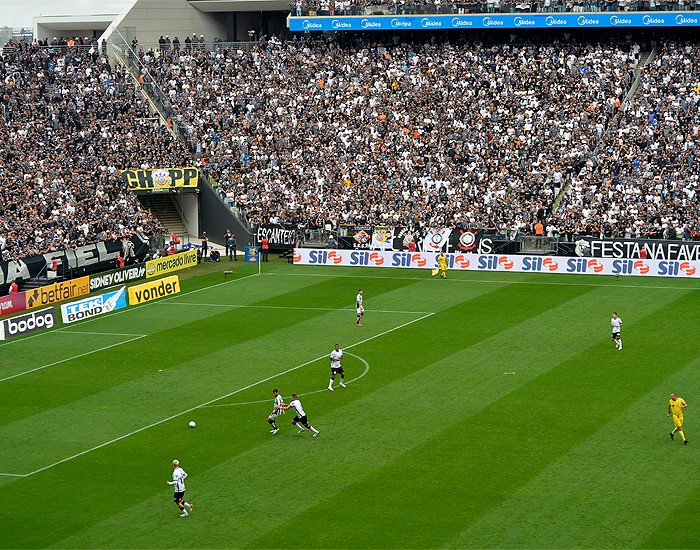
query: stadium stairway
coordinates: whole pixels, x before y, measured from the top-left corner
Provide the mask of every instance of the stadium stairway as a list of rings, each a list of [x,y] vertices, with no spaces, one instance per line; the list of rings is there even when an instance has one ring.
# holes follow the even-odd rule
[[[187,231],[179,212],[170,194],[165,193],[161,194],[139,195],[138,198],[144,208],[150,209],[153,214],[160,222],[169,234],[177,234],[181,236],[186,235]]]
[[[606,130],[613,130],[617,128],[621,114],[626,112],[631,107],[635,97],[638,95],[644,68],[653,61],[657,53],[657,47],[655,43],[650,51],[641,51],[639,57],[639,61],[635,67],[634,80],[630,86],[618,112],[608,121]],[[570,186],[570,180],[563,185],[553,203],[552,211],[557,214],[560,205],[564,198]]]

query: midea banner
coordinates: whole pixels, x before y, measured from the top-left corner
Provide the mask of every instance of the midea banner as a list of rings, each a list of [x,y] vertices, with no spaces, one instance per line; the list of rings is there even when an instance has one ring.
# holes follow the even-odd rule
[[[700,261],[650,260],[637,260],[598,258],[584,258],[552,256],[497,255],[491,254],[447,253],[448,269],[464,271],[498,271],[579,274],[649,276],[688,278],[700,278]],[[431,269],[437,268],[437,253],[425,252],[408,252],[306,249],[294,249],[293,263],[300,265],[358,266],[377,267]]]

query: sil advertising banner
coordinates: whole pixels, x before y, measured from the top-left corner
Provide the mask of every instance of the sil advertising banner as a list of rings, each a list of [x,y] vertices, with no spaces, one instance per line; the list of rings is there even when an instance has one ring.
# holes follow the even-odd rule
[[[566,257],[558,256],[541,256],[456,253],[447,253],[446,258],[449,269],[464,271],[500,271],[546,273],[672,277],[681,278],[700,278],[700,261],[656,260]],[[305,265],[353,266],[428,269],[437,268],[438,253],[428,252],[406,252],[350,250],[302,249],[294,249],[293,264]]]

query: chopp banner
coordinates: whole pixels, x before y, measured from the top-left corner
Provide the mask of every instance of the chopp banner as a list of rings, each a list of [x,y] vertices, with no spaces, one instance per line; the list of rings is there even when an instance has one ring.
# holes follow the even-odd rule
[[[90,293],[90,278],[86,276],[41,287],[25,292],[26,298],[26,309],[30,309],[77,297],[86,295]]]
[[[155,277],[196,265],[198,260],[197,249],[193,249],[187,251],[146,262],[146,278],[150,278]]]
[[[127,307],[126,302],[125,287],[116,291],[88,298],[67,304],[61,305],[62,319],[64,323],[71,323]]]
[[[129,305],[136,305],[175,294],[180,292],[179,277],[175,275],[154,281],[131,287],[128,289],[129,299]]]
[[[345,16],[341,17],[327,16],[294,16],[289,18],[289,31],[308,31],[312,32],[337,31],[410,30],[463,29],[505,29],[528,28],[540,29],[553,28],[609,28],[660,27],[695,27],[700,25],[700,16],[692,12],[661,12],[647,13],[641,12],[603,13],[553,13],[529,14],[427,15],[397,16]]]
[[[122,178],[127,184],[130,189],[134,191],[146,191],[163,190],[173,188],[196,188],[198,184],[199,172],[197,168],[193,167],[178,168],[144,169],[126,170],[120,171]]]
[[[5,340],[41,330],[48,329],[56,326],[58,321],[55,308],[51,307],[2,320],[0,320],[0,340]]]
[[[650,260],[638,260],[599,258],[581,258],[554,256],[539,256],[451,253],[446,255],[449,269],[469,271],[498,271],[608,275],[653,276],[687,278],[700,278],[700,261]],[[425,252],[404,252],[345,250],[295,249],[293,259],[294,264],[306,265],[355,266],[432,269],[437,267],[437,253]]]

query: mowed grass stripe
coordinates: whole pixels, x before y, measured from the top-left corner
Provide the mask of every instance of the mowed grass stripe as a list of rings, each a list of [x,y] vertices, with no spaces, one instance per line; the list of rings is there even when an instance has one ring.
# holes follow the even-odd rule
[[[694,373],[700,366],[700,359],[696,358],[678,369],[671,377],[663,380],[648,393],[636,400],[623,398],[617,415],[589,438],[563,456],[509,498],[497,511],[485,517],[460,538],[455,546],[461,547],[468,542],[476,546],[507,547],[541,547],[634,548],[667,547],[674,537],[669,530],[654,544],[649,544],[648,533],[658,525],[673,523],[685,500],[698,490],[697,470],[700,465],[700,454],[681,444],[680,437],[673,442],[667,437],[673,423],[665,414],[668,389],[689,380],[681,386],[688,395],[697,395],[700,385]],[[691,522],[683,532],[683,543],[689,548],[697,548],[700,540],[696,522]],[[497,526],[507,525],[509,529],[502,529],[485,544],[486,535]],[[541,524],[532,509],[542,509],[547,521]],[[638,376],[648,377],[649,366],[644,366]]]
[[[247,485],[239,486],[239,480],[250,475],[272,478],[281,495],[288,496],[288,471],[299,471],[311,479],[311,487],[300,486],[299,500],[304,501],[308,492],[314,493],[314,477],[328,475],[329,465],[311,461],[304,469],[291,463],[279,469],[265,469],[269,453],[291,461],[291,456],[306,460],[306,453],[297,452],[308,445],[310,455],[314,455],[319,440],[303,439],[302,447],[288,427],[279,434],[284,436],[279,445],[265,430],[264,418],[270,410],[267,406],[260,409],[244,407],[202,411],[197,430],[188,430],[178,423],[168,423],[131,438],[129,445],[116,444],[108,452],[96,451],[88,461],[80,459],[61,466],[50,476],[36,476],[44,480],[34,486],[35,500],[46,494],[80,494],[82,509],[70,502],[65,512],[41,505],[34,508],[32,499],[26,494],[17,503],[31,509],[13,517],[27,533],[25,540],[34,540],[34,546],[46,546],[50,540],[57,540],[57,533],[75,532],[88,525],[95,526],[57,543],[61,546],[88,546],[143,547],[150,540],[155,541],[149,546],[165,546],[170,541],[189,536],[192,546],[235,546],[241,521],[235,501],[226,502],[225,497],[246,489]],[[304,400],[316,424],[324,423],[324,436],[338,424],[343,430],[363,426],[362,419],[345,421],[345,406],[358,400],[357,393],[369,382],[380,391],[384,381],[401,373],[398,363],[404,362],[410,371],[414,359],[410,353],[395,354],[398,349],[413,351],[420,362],[424,353],[434,352],[436,348],[422,348],[442,343],[444,336],[437,338],[442,330],[454,338],[464,338],[451,326],[428,324],[428,339],[422,330],[403,330],[397,335],[363,345],[363,352],[372,351],[370,361],[376,368],[349,394],[334,393],[330,402],[324,393]],[[205,514],[199,513],[184,523],[177,518],[162,478],[170,469],[166,466],[173,457],[181,458],[190,472],[190,498],[203,499],[199,510],[208,509]],[[430,302],[430,291],[435,293],[436,311],[450,306],[463,290],[474,286],[493,287],[495,283],[472,285],[467,280],[455,282],[453,278],[443,283],[428,278],[407,289],[404,301],[411,301],[411,308],[421,301]],[[327,341],[336,339],[335,335],[329,338],[327,333],[334,331],[340,341],[346,341],[355,328],[344,321],[334,320],[330,322],[325,317],[318,320],[324,324],[308,335],[302,335],[297,348],[289,351],[290,355],[321,346],[329,350]],[[114,495],[109,489],[114,472],[128,471],[129,483],[120,486],[121,502],[134,503],[134,507],[114,516]],[[317,372],[304,368],[297,372],[302,376],[283,380],[286,388],[305,380],[325,383],[327,378],[327,363]],[[270,514],[253,523],[264,533],[264,528],[274,524],[277,510],[269,495],[258,495],[256,506],[270,509]],[[370,297],[366,328],[373,330],[372,324],[392,321],[371,313],[371,306],[392,298],[391,293]],[[364,526],[371,522],[364,517],[348,520],[366,535],[363,546],[374,546],[374,532]],[[376,442],[365,433],[349,436],[362,452],[369,453]],[[371,296],[371,285],[351,279],[349,300],[354,300],[355,286],[364,286]],[[267,350],[261,345],[261,352],[247,368],[255,368],[266,361]],[[212,483],[214,470],[206,470],[214,464],[222,464],[219,487]],[[411,412],[400,411],[399,424],[411,428]],[[260,466],[252,469],[244,458],[229,459],[247,452]],[[297,521],[293,540],[312,527]],[[396,425],[396,411],[387,403],[387,420]],[[468,333],[471,329],[469,322],[479,323],[478,314],[458,328]],[[360,469],[353,449],[345,461]],[[224,500],[210,508],[212,492]],[[601,324],[607,340],[609,312]],[[504,293],[508,300],[501,308],[509,308],[514,295]],[[446,354],[445,375],[450,372],[450,356]],[[8,541],[23,540],[10,530]],[[374,273],[379,270],[354,270],[355,274]],[[338,517],[332,509],[326,511],[326,517]],[[438,350],[433,357],[439,361],[443,351]],[[288,518],[290,513],[285,510],[280,519]],[[269,397],[269,388],[265,387],[263,397]],[[442,290],[452,286],[452,295]],[[405,483],[404,479],[396,478],[398,484]],[[150,534],[149,529],[156,529],[158,533]],[[377,494],[369,494],[367,498],[376,498]],[[456,364],[461,372],[465,365]],[[106,540],[111,541],[109,545],[100,544]],[[353,369],[353,362],[348,362],[349,369]],[[358,500],[360,508],[366,502]],[[18,523],[12,521],[12,531]],[[162,492],[156,487],[162,483]],[[396,369],[391,363],[396,360]],[[312,295],[306,301],[313,301]]]
[[[627,344],[621,353],[604,345],[584,351],[508,398],[501,408],[509,411],[508,417],[500,414],[504,441],[513,441],[513,429],[522,430],[523,438],[516,445],[534,471],[533,457],[539,454],[562,455],[497,509],[462,534],[454,543],[454,547],[535,547],[550,548],[573,547],[635,547],[642,543],[644,532],[675,508],[663,491],[659,493],[670,462],[678,469],[689,464],[678,463],[670,456],[684,456],[682,448],[667,446],[671,422],[664,415],[670,390],[668,380],[698,360],[695,332],[700,314],[685,295],[666,303],[659,301],[657,309],[645,312],[640,301],[651,297],[638,294],[634,301],[637,319],[628,316]],[[659,320],[683,317],[684,323],[676,329],[673,344],[659,328]],[[529,403],[540,402],[528,417],[530,428],[519,421]],[[699,484],[696,476],[686,469],[687,483],[693,489]],[[494,461],[508,475],[500,460],[502,449],[494,448]],[[531,510],[543,510],[543,516],[533,514]],[[690,460],[693,473],[697,460]],[[675,361],[666,360],[672,351]]]
[[[471,314],[482,311],[500,311],[499,316],[493,315],[484,321],[483,331],[497,334],[504,324],[516,324],[560,301],[562,296],[549,295],[547,300],[531,304],[517,313],[507,312],[496,304],[510,301],[518,294],[504,288],[477,297],[404,329],[392,339],[369,342],[352,350],[374,365],[369,375],[350,394],[339,391],[312,396],[304,401],[313,423],[324,432],[317,440],[295,438],[286,421],[280,438],[272,440],[260,425],[268,411],[264,409],[258,412],[249,429],[256,430],[255,445],[208,472],[197,476],[198,493],[206,500],[209,513],[197,520],[214,545],[255,546],[255,540],[271,526],[275,526],[340,490],[364,471],[370,471],[394,459],[400,450],[391,436],[396,434],[390,427],[396,415],[408,410],[413,395],[402,390],[400,394],[407,400],[405,404],[385,394],[383,385],[392,384],[464,345],[465,340],[481,341],[484,333],[474,330],[463,338],[444,341],[440,328],[447,321],[463,320]],[[99,539],[99,546],[117,546],[119,523],[134,523],[126,518],[148,512],[153,505],[150,501],[125,513],[123,517],[112,518],[80,536],[61,541],[66,545],[80,545],[103,533],[111,533],[109,540]],[[293,508],[271,507],[268,496],[277,493],[299,496]],[[152,527],[134,534],[141,545],[153,546],[164,533]],[[224,411],[225,418],[235,418],[242,428],[247,428],[247,410]],[[245,476],[236,477],[236,490],[225,491],[227,472],[245,471]],[[180,533],[183,545],[197,545],[195,534]],[[309,371],[298,373],[327,381],[327,367],[320,376]],[[331,475],[327,471],[341,460],[343,473]],[[429,429],[419,431],[417,436],[421,442],[432,433]],[[425,347],[406,346],[403,342],[425,342]],[[190,459],[199,462],[197,449],[187,449],[193,454]],[[241,438],[238,445],[245,445],[244,434],[236,432]],[[369,394],[364,393],[365,388],[378,388]],[[353,457],[349,465],[341,457]],[[345,403],[344,407],[334,411],[338,403]],[[573,291],[573,296],[589,291]],[[226,529],[220,529],[223,516]]]
[[[238,415],[236,421],[227,421],[228,416],[220,412],[216,416],[223,419],[219,423],[219,429],[223,430],[226,435],[221,435],[222,440],[231,438],[233,448],[225,447],[227,453],[220,459],[223,461],[229,459],[231,454],[244,452],[247,445],[255,446],[261,443],[260,437],[265,437],[264,442],[268,443],[269,433],[260,426],[264,424],[264,416],[269,412],[265,406],[264,411],[256,412],[252,410],[254,419],[248,429],[244,429],[246,425]],[[297,331],[298,339],[292,357],[297,357],[300,352],[306,353],[308,349],[316,348],[318,340],[322,338],[324,352],[329,352],[334,340],[327,335],[343,332],[356,338],[366,338],[372,329],[378,333],[387,326],[386,324],[376,327],[368,327],[367,331],[357,329],[353,323],[349,324],[344,320],[333,323],[321,322],[315,330]],[[172,441],[166,447],[166,455],[159,454],[153,463],[161,463],[178,450],[185,451],[193,462],[201,466],[215,459],[217,453],[213,453],[210,447],[195,448],[186,445],[179,436],[174,436]],[[148,442],[153,437],[159,439],[157,434],[163,431],[176,433],[181,433],[181,427],[172,424],[168,426],[159,426],[151,430],[149,434],[138,434],[133,439],[133,445],[141,450],[149,447]],[[316,388],[321,379],[326,384],[328,370],[326,361],[321,372],[310,369],[302,369],[302,376],[307,373]],[[269,354],[279,353],[278,345],[268,348],[257,346],[258,356],[251,358],[251,363],[244,366],[256,365],[261,362],[261,349]],[[146,487],[152,486],[152,471],[144,481]],[[112,451],[121,449],[128,442],[120,442],[113,447]],[[283,363],[271,359],[270,364],[278,367]],[[474,289],[473,293],[477,294],[488,291],[488,289]],[[107,450],[98,450],[94,455],[100,455]],[[269,388],[265,388],[264,396],[269,396]],[[388,314],[382,314],[382,319],[386,322]],[[157,448],[155,452],[162,453],[164,448]],[[304,296],[304,301],[308,303],[310,296]],[[79,458],[76,462],[83,462],[86,458]],[[235,434],[235,438],[231,436],[232,426]],[[405,315],[401,315],[401,320],[405,323]],[[138,479],[134,479],[134,483],[139,486]],[[152,487],[147,489],[148,493],[152,493]],[[378,296],[375,289],[372,296]],[[168,510],[163,510],[164,514],[168,515]],[[263,421],[258,417],[263,414]],[[203,433],[199,429],[195,433]],[[44,476],[38,474],[37,479]],[[168,436],[163,438],[165,440],[169,440]],[[376,318],[375,323],[381,320]],[[64,467],[70,468],[71,464]],[[280,350],[284,353],[284,347]],[[285,361],[289,362],[289,356]],[[218,439],[218,435],[212,436]],[[138,493],[142,497],[144,493]],[[65,469],[62,464],[61,470]],[[403,338],[399,334],[399,339]],[[135,529],[134,525],[130,529]],[[101,528],[97,530],[102,532]],[[243,432],[239,433],[242,428]]]
[[[405,448],[379,470],[348,473],[356,481],[337,495],[332,495],[292,522],[275,526],[275,532],[285,537],[294,531],[296,522],[316,525],[319,530],[300,540],[300,546],[327,547],[362,547],[368,531],[352,520],[337,524],[323,511],[340,507],[346,502],[360,502],[364,517],[372,517],[372,542],[377,547],[432,547],[440,545],[507,496],[514,487],[528,482],[531,476],[557,458],[556,447],[549,443],[530,449],[527,441],[548,437],[548,422],[541,425],[540,412],[528,413],[523,408],[542,409],[535,400],[520,401],[519,393],[564,362],[578,356],[581,348],[605,349],[609,355],[609,321],[605,308],[608,303],[607,290],[597,290],[560,304],[417,372],[410,377],[386,388],[375,400],[392,403],[396,411],[408,411],[391,417],[394,421],[363,434],[367,439],[374,440],[386,434],[394,446]],[[664,300],[640,297],[639,310],[654,311]],[[594,323],[602,310],[601,329],[582,341],[582,336]],[[539,333],[557,339],[551,343],[533,336]],[[571,311],[578,312],[563,325],[561,317]],[[519,306],[526,311],[531,307],[525,295]],[[366,423],[360,410],[353,425]],[[371,458],[363,456],[353,456],[363,464]],[[253,547],[263,544],[264,536],[252,542]],[[416,440],[414,448],[406,443]],[[514,370],[516,375],[503,375]],[[367,416],[374,419],[369,408]],[[553,440],[561,434],[551,434]]]
[[[129,335],[108,333],[94,334],[68,335],[60,330],[53,330],[43,333],[45,339],[39,344],[34,340],[18,340],[16,346],[10,348],[0,349],[0,384],[17,377],[29,375],[33,372],[69,361],[78,356],[85,355],[110,346],[115,346],[135,340],[140,335]]]
[[[240,330],[239,339],[247,338],[246,343],[249,349],[248,356],[243,356],[233,347],[233,354],[226,353],[220,362],[215,361],[211,354],[204,354],[190,365],[177,365],[169,370],[176,370],[182,368],[189,371],[183,374],[179,381],[186,380],[186,383],[179,383],[178,390],[186,393],[191,400],[190,394],[196,395],[201,385],[201,391],[207,392],[207,398],[211,397],[212,387],[216,388],[217,395],[221,394],[222,384],[212,383],[211,377],[205,376],[208,368],[210,373],[215,372],[217,365],[232,364],[231,357],[235,358],[236,369],[232,370],[235,375],[244,377],[249,380],[252,375],[258,381],[263,368],[267,370],[266,374],[280,372],[280,365],[289,364],[290,356],[288,350],[293,342],[297,342],[299,330],[302,334],[316,334],[309,328],[325,324],[316,320],[309,322],[308,328],[302,325],[311,319],[325,315],[337,316],[341,314],[345,317],[345,312],[327,312],[319,311],[299,313],[298,311],[278,311],[273,318],[266,314],[263,319],[265,326],[260,332],[253,332],[252,327],[254,326],[249,317],[247,322],[238,322],[247,329]],[[117,420],[121,420],[121,415],[126,416],[136,422],[141,426],[145,423],[145,419],[157,413],[159,407],[166,405],[170,407],[175,406],[180,410],[184,410],[182,396],[174,395],[167,383],[158,395],[149,395],[150,399],[144,399],[142,403],[135,402],[131,388],[122,385],[114,390],[115,395],[119,396],[130,395],[130,402],[128,408],[123,408],[123,404],[120,399],[118,406],[126,412],[118,412]],[[261,350],[265,351],[271,342],[277,343],[284,342],[283,346],[272,347],[273,352],[270,357],[271,361],[264,361],[261,365]],[[202,338],[196,338],[197,334],[192,326],[185,334],[191,334],[194,341],[202,344]],[[406,323],[406,316],[402,314],[393,316],[396,323]],[[133,409],[142,409],[141,405],[149,409],[145,416],[139,417],[139,413]],[[216,326],[227,327],[230,332],[230,324],[214,322]],[[298,357],[299,347],[295,345],[294,350],[294,358]],[[361,333],[363,338],[370,336],[371,330]],[[346,322],[337,321],[333,324],[347,326]],[[251,335],[257,335],[260,341],[252,341]],[[107,432],[111,427],[106,430],[103,425],[101,434]],[[350,328],[355,330],[354,323],[351,321]],[[201,331],[201,321],[196,328]],[[225,342],[225,337],[216,339]],[[164,347],[154,346],[162,351]],[[275,324],[280,329],[276,333]],[[314,280],[315,285],[322,284]],[[92,459],[86,459],[89,465]],[[114,404],[115,399],[108,400]],[[228,347],[225,352],[232,351]],[[100,396],[100,401],[106,401]],[[80,518],[79,512],[75,517]],[[392,314],[385,314],[390,318]],[[287,354],[283,354],[287,347]],[[22,482],[29,483],[29,479]],[[163,342],[168,345],[172,342]],[[134,448],[139,448],[138,443]],[[228,383],[233,385],[235,381]]]
[[[245,329],[231,331],[235,313],[209,308],[209,312],[221,312],[207,318],[208,330],[200,332],[201,320],[179,326],[178,351],[169,351],[173,336],[169,331],[151,335],[132,357],[122,356],[130,370],[110,355],[103,356],[104,363],[101,380],[111,384],[99,391],[89,382],[94,376],[95,365],[82,363],[84,371],[46,373],[41,379],[47,381],[46,388],[61,395],[61,404],[4,425],[0,431],[7,443],[0,451],[0,471],[24,473],[137,429],[220,396],[229,391],[275,374],[288,359],[290,346],[295,345],[298,331],[307,332],[319,324],[316,319],[322,315],[341,316],[345,312],[301,311],[284,311],[274,316],[254,311],[248,315]],[[271,340],[276,342],[268,362],[252,370],[241,367],[255,364],[261,347]],[[55,391],[61,387],[70,387],[70,380],[77,374],[84,376],[85,384],[80,387],[71,387],[74,393]],[[129,408],[123,408],[123,396],[129,396]],[[315,292],[328,283],[321,282],[313,285]],[[105,369],[114,371],[106,376]],[[59,383],[66,377],[65,384]]]

